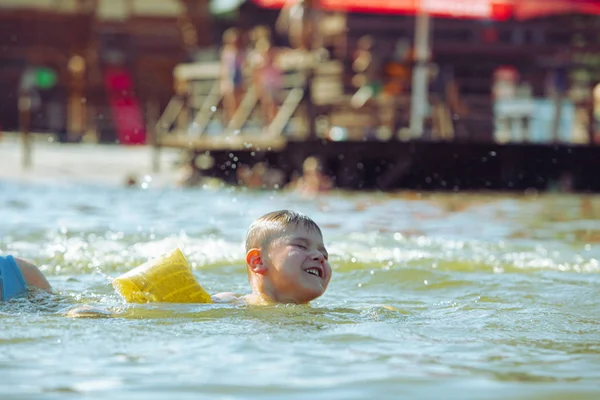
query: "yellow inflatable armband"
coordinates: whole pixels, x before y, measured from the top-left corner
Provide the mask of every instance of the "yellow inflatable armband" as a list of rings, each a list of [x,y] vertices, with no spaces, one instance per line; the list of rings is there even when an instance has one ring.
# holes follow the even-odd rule
[[[174,303],[212,303],[211,297],[200,285],[194,276],[190,267],[181,250],[178,248],[171,253],[163,257],[151,260],[114,279],[113,286],[124,298],[127,302],[136,303],[161,302]]]

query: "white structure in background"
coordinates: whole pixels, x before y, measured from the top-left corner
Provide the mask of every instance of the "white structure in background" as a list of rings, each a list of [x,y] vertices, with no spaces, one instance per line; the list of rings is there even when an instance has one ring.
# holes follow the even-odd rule
[[[521,143],[525,142],[534,143],[577,143],[584,144],[589,142],[587,131],[578,121],[576,108],[569,96],[563,96],[557,130],[553,130],[556,119],[556,100],[553,94],[549,93],[547,97],[534,98],[532,94],[531,87],[527,82],[520,82],[520,76],[516,69],[510,66],[502,66],[495,71],[492,92],[494,100],[494,139],[499,143]],[[555,131],[557,135],[556,140],[552,137]]]
[[[149,16],[156,16],[177,17],[186,11],[179,0],[98,0],[98,18],[105,20],[121,20],[127,18],[130,14]],[[54,12],[75,13],[78,7],[78,3],[85,5],[86,1],[81,2],[77,0],[0,0],[0,10],[5,9],[32,9],[45,10]]]
[[[530,85],[525,82],[520,82],[520,77],[518,71],[510,66],[499,67],[494,75],[494,82],[492,90],[494,101],[494,116],[495,126],[494,135],[496,142],[501,143],[513,142],[548,143],[554,142],[552,135],[556,112],[555,100],[550,97],[546,98],[533,98]],[[572,101],[565,97],[562,101],[559,125],[556,140],[561,143],[587,143],[588,139],[586,133],[575,135],[574,131],[575,119],[575,107]]]
[[[494,101],[495,131],[495,140],[500,143],[512,142],[553,143],[552,135],[555,112],[555,101],[547,98],[517,98],[511,99],[503,99]],[[587,137],[573,137],[573,127],[575,119],[575,107],[569,99],[563,100],[557,140],[562,143],[587,143]]]
[[[415,32],[415,52],[416,64],[413,75],[411,99],[410,132],[413,139],[423,136],[424,122],[428,112],[428,63],[431,51],[430,34],[432,27],[431,15],[439,15],[481,19],[493,18],[492,0],[419,0],[418,5]]]

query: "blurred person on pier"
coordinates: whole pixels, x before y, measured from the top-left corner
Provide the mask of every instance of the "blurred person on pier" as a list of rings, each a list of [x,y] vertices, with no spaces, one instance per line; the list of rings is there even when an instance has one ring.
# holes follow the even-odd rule
[[[226,122],[229,122],[237,110],[241,102],[244,92],[245,85],[243,71],[245,64],[245,53],[242,47],[242,39],[241,32],[236,28],[230,28],[223,34],[223,45],[221,53],[221,66],[220,87],[223,98],[224,111]]]

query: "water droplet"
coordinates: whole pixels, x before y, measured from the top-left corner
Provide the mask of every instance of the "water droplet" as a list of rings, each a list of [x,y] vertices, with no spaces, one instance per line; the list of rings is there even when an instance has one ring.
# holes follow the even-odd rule
[[[147,182],[143,182],[141,185],[142,190],[143,189],[147,189],[149,185],[148,184]]]
[[[424,280],[424,284],[427,285],[428,285],[428,280]]]
[[[217,107],[215,106],[211,106],[211,109],[210,109],[212,113],[215,113],[217,111]]]

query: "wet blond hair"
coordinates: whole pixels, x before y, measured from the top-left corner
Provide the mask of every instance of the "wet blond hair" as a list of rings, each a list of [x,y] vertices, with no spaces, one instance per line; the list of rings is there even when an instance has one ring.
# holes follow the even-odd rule
[[[250,226],[247,232],[245,246],[247,251],[254,248],[264,248],[275,238],[281,235],[283,231],[290,227],[303,229],[316,232],[322,237],[321,229],[312,219],[305,215],[291,210],[279,210],[264,215],[255,220]]]

